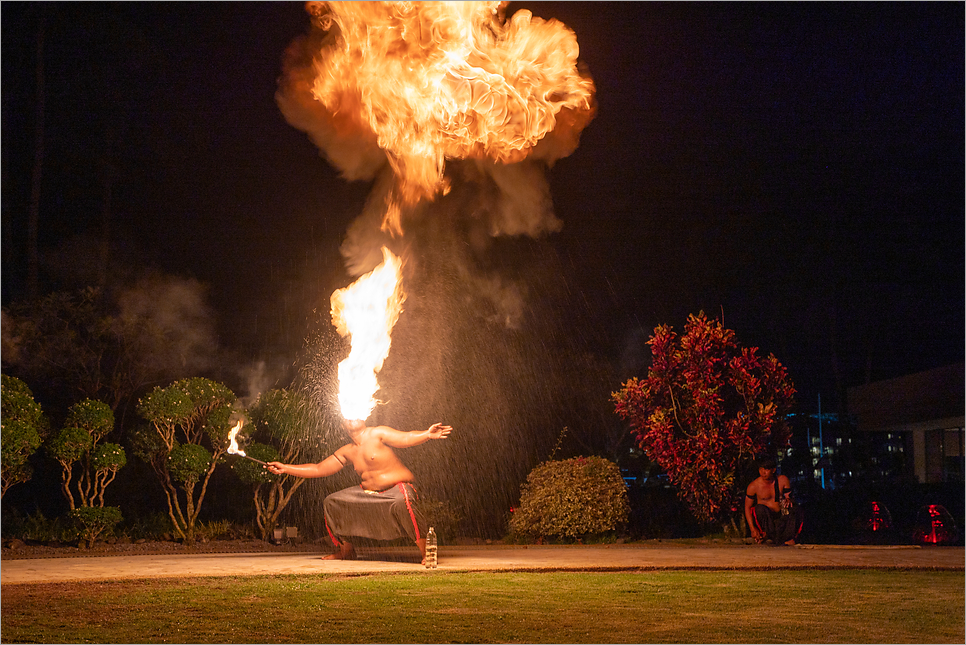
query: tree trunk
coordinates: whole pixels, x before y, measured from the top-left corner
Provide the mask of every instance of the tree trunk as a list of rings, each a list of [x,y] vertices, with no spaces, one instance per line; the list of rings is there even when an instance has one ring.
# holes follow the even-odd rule
[[[169,517],[172,523],[173,530],[183,539],[188,539],[185,532],[186,524],[177,495],[177,489],[167,478],[162,480],[162,484],[165,494],[169,512]]]
[[[71,464],[65,464],[61,461],[62,469],[62,491],[68,502],[71,511],[75,510],[75,502],[70,487],[72,476]]]

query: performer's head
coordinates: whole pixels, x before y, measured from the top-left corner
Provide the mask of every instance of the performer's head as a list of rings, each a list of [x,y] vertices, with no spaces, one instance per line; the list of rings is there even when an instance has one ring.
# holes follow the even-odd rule
[[[776,459],[772,456],[763,456],[758,461],[758,465],[760,476],[767,478],[774,474],[777,469],[777,464]]]
[[[354,420],[350,419],[343,419],[343,429],[351,435],[365,428],[366,427],[365,420],[361,420],[357,419]]]

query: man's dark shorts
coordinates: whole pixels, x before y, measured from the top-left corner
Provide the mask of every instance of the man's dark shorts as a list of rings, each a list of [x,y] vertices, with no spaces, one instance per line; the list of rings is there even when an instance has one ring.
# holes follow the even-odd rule
[[[753,509],[753,518],[758,529],[764,535],[764,539],[770,540],[775,544],[782,544],[797,537],[801,530],[803,522],[803,513],[801,507],[796,504],[792,506],[791,512],[787,515],[782,515],[779,511],[775,511],[762,504],[758,504]]]
[[[390,540],[403,537],[407,537],[414,541],[425,538],[426,523],[418,505],[418,496],[411,482],[403,482],[383,491],[368,491],[359,486],[350,487],[327,496],[324,501],[324,511],[326,528],[334,544],[338,544],[342,539],[352,536],[381,540]]]

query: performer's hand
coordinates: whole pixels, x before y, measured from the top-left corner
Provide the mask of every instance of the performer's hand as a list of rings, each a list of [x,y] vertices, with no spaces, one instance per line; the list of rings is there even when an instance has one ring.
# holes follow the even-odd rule
[[[440,439],[448,437],[452,429],[450,426],[446,426],[440,423],[436,423],[429,427],[428,431],[430,439]]]
[[[284,474],[284,470],[285,464],[276,461],[272,461],[267,463],[264,467],[265,468],[274,474]]]

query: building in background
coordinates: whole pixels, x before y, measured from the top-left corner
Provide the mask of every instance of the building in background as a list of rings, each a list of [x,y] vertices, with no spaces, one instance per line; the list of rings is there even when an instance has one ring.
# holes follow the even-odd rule
[[[964,364],[960,363],[852,388],[848,391],[848,411],[856,420],[858,433],[869,433],[877,452],[873,456],[878,464],[889,469],[901,469],[902,474],[924,484],[964,481],[964,386]]]

